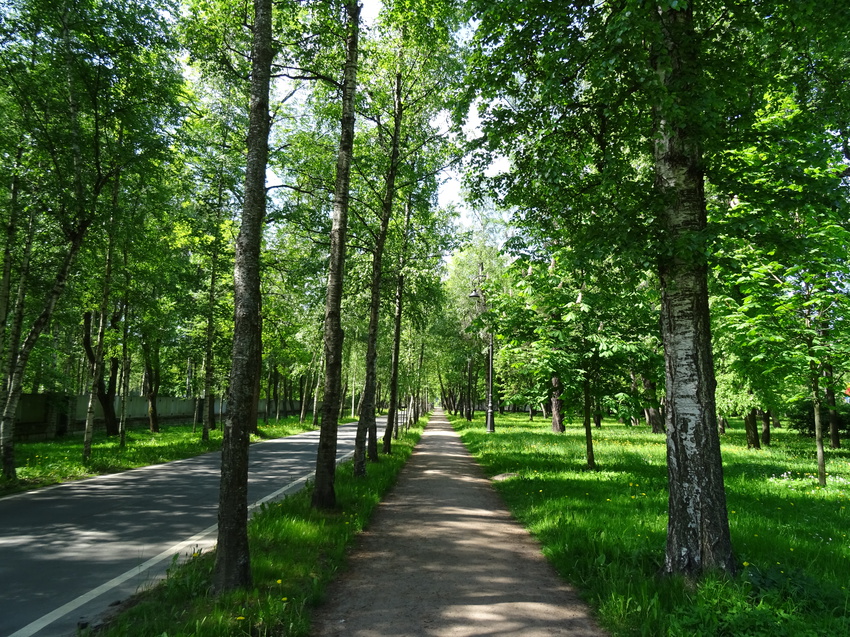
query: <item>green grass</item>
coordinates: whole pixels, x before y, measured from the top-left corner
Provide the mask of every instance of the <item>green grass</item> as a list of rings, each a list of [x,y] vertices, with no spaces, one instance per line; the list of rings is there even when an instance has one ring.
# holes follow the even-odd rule
[[[222,431],[220,427],[210,431],[210,441],[202,442],[200,425],[193,431],[192,424],[162,424],[160,433],[152,433],[143,428],[134,428],[127,431],[125,448],[120,449],[118,437],[107,437],[103,431],[96,431],[93,438],[91,459],[87,462],[82,461],[83,439],[81,434],[74,434],[50,441],[15,444],[18,480],[10,481],[0,478],[0,497],[53,484],[192,457],[221,449]],[[266,423],[260,420],[259,436],[252,436],[252,441],[288,436],[312,429],[310,417],[301,425],[297,415]]]
[[[195,555],[183,565],[174,564],[167,578],[157,587],[137,597],[135,605],[121,613],[111,624],[97,633],[99,637],[160,637],[164,636],[225,637],[241,635],[262,636],[282,635],[299,636],[309,634],[311,608],[322,599],[326,586],[344,566],[347,549],[367,523],[374,509],[395,481],[398,473],[409,457],[427,419],[423,417],[417,426],[393,444],[393,453],[368,466],[366,479],[354,479],[351,461],[338,467],[335,484],[338,510],[331,513],[316,512],[310,508],[311,487],[282,500],[265,505],[253,516],[249,526],[249,538],[252,561],[253,586],[249,590],[217,597],[210,595],[214,553]]]
[[[725,478],[732,540],[742,571],[733,579],[710,575],[696,584],[658,575],[664,557],[667,517],[667,483],[665,437],[651,434],[646,427],[634,428],[607,422],[593,433],[597,470],[587,470],[583,428],[573,425],[563,434],[553,434],[545,418],[530,423],[526,414],[496,416],[496,433],[487,435],[481,414],[472,422],[451,418],[467,446],[489,474],[518,473],[516,477],[494,483],[515,515],[540,541],[547,556],[566,580],[575,584],[595,610],[602,624],[616,636],[704,636],[827,637],[850,635],[850,451],[827,450],[828,486],[817,487],[814,441],[786,429],[774,429],[772,447],[749,451],[740,421],[722,439]]]

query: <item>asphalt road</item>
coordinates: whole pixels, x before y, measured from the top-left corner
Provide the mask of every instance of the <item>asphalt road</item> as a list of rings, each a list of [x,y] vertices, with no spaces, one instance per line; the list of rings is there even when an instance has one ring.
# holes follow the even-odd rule
[[[221,453],[215,452],[194,458],[56,486],[0,500],[0,637],[65,637],[76,634],[77,627],[93,621],[111,605],[163,576],[175,556],[211,547],[215,544]],[[298,490],[314,472],[318,431],[252,444],[250,450],[249,502],[256,504]],[[356,426],[350,425],[339,428],[338,458],[343,459],[351,455]]]

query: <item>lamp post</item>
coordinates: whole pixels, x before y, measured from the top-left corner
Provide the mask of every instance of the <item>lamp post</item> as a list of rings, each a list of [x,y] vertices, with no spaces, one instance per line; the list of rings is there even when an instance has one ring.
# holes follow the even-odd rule
[[[487,433],[495,433],[494,413],[493,404],[493,371],[494,339],[492,330],[488,330],[488,337],[489,341],[488,350],[487,400],[485,424]],[[479,273],[476,279],[477,286],[473,288],[473,292],[468,297],[476,299],[476,303],[480,301],[486,311],[486,298],[482,289],[480,289],[480,285],[486,278],[483,272],[483,263],[479,265]]]

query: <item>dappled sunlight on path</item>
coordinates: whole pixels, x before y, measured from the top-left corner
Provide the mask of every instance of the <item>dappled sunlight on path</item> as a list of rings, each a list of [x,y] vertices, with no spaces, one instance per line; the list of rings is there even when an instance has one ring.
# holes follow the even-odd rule
[[[317,611],[313,634],[365,637],[384,637],[405,635],[464,636],[603,636],[587,609],[542,556],[536,542],[512,518],[441,412],[436,413],[389,497],[382,503],[351,559],[350,568],[328,591],[328,602]]]

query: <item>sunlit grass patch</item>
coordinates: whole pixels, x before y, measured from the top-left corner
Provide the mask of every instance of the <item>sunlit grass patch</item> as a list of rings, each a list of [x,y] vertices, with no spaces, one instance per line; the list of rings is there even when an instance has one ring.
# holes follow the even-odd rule
[[[762,635],[796,637],[800,635],[850,635],[850,598],[847,575],[850,571],[850,546],[847,501],[850,490],[850,467],[847,450],[828,450],[828,487],[816,485],[814,441],[786,429],[773,430],[773,445],[760,450],[747,450],[741,422],[735,421],[722,440],[730,529],[741,572],[734,580],[710,575],[696,585],[657,576],[664,560],[668,499],[665,436],[652,434],[647,427],[632,427],[608,422],[593,431],[597,470],[587,470],[584,428],[574,423],[562,434],[552,433],[547,419],[530,422],[525,414],[496,416],[496,434],[485,434],[482,416],[471,422],[452,418],[464,441],[490,476],[509,472],[517,475],[494,483],[517,518],[540,540],[543,550],[562,575],[578,587],[597,612],[603,624],[616,635]]]

